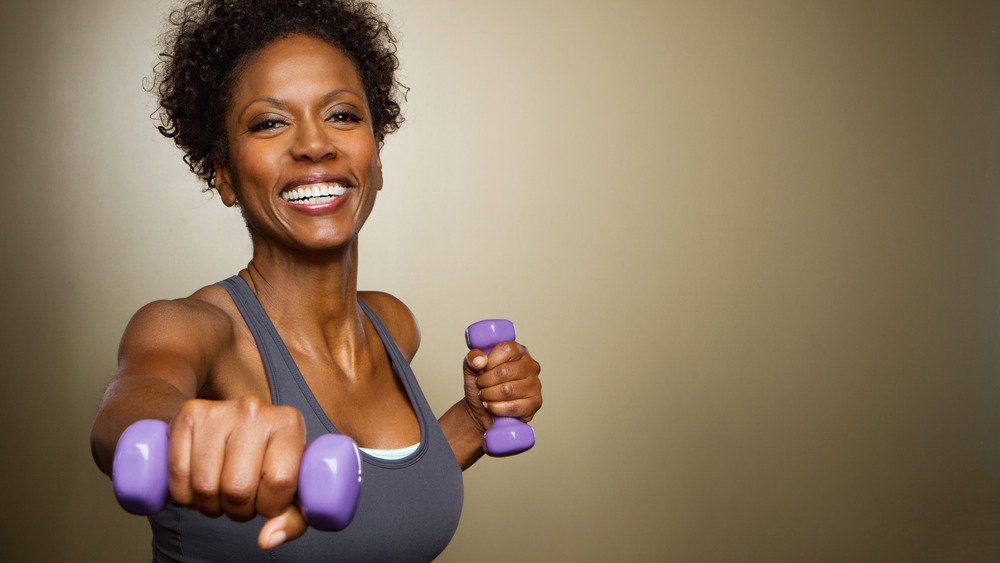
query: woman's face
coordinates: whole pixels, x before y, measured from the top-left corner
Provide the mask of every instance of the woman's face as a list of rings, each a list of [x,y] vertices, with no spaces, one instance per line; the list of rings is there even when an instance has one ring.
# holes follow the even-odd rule
[[[337,248],[352,242],[370,213],[382,182],[381,165],[362,82],[349,58],[333,45],[312,36],[295,35],[272,42],[251,58],[234,84],[231,101],[225,118],[229,147],[229,163],[217,167],[217,186],[224,203],[231,206],[238,202],[258,244],[277,244],[291,248],[314,250]]]

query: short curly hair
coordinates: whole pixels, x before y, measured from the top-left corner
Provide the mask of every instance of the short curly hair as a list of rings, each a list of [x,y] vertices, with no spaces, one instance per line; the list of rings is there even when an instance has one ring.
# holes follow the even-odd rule
[[[396,54],[396,39],[374,3],[354,0],[197,0],[171,12],[169,17],[170,29],[164,37],[165,48],[155,69],[151,88],[159,97],[159,132],[174,141],[184,153],[184,160],[193,172],[207,184],[206,191],[215,188],[215,168],[217,163],[228,163],[228,145],[224,121],[235,80],[250,57],[272,41],[295,34],[308,34],[330,42],[346,54],[358,71],[372,115],[372,126],[379,148],[387,135],[397,130],[403,121],[399,102],[405,97],[405,88],[394,77],[399,64]]]

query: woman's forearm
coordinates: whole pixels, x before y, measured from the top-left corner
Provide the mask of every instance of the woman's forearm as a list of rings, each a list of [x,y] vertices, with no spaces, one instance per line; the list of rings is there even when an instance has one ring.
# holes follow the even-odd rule
[[[483,445],[483,435],[485,428],[467,408],[467,402],[463,399],[456,403],[439,418],[439,424],[460,466],[463,471],[472,465],[484,454]]]
[[[114,379],[105,392],[92,429],[91,438],[92,455],[99,469],[110,476],[115,448],[118,440],[127,426],[139,419],[157,419],[169,422],[187,399],[182,392],[168,382],[159,377],[140,375],[133,375]]]

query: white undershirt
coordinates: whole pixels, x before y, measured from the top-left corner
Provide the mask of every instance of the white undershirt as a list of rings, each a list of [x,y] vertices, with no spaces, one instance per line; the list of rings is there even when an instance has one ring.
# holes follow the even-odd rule
[[[420,441],[416,443],[406,447],[394,449],[359,448],[359,450],[369,455],[380,459],[389,460],[400,460],[410,455],[416,451],[420,445]]]

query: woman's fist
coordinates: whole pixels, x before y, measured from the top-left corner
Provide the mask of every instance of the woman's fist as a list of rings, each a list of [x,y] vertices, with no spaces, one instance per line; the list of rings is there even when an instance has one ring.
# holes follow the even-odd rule
[[[474,419],[480,422],[483,432],[491,426],[493,416],[512,417],[529,423],[542,405],[542,398],[539,363],[533,359],[527,349],[521,344],[512,341],[495,345],[488,355],[478,349],[470,350],[465,358],[463,366],[467,407]]]
[[[306,430],[302,414],[292,407],[271,405],[256,397],[248,396],[236,400],[218,401],[195,399],[186,401],[170,423],[168,464],[170,493],[174,501],[211,517],[225,515],[237,521],[247,521],[259,514],[271,519],[260,533],[259,544],[264,548],[271,548],[285,540],[300,536],[306,529],[305,519],[293,502],[297,486],[299,465],[306,443]]]

